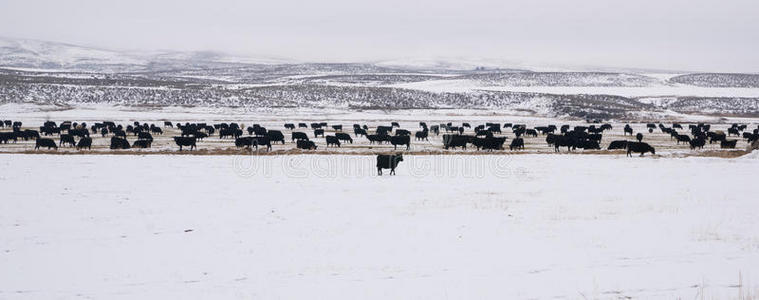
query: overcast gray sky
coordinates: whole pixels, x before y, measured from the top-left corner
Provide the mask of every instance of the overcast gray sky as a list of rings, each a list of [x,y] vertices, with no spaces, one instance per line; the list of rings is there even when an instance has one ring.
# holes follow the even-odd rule
[[[413,1],[388,0],[380,1],[338,0],[304,1],[282,0],[260,1],[217,0],[213,1],[184,0],[180,1],[135,0],[125,1],[96,0],[1,0],[0,5],[0,36],[48,40],[117,49],[134,49],[217,50],[237,54],[286,57],[312,61],[359,61],[414,57],[451,57],[488,58],[526,62],[711,71],[759,72],[759,0],[639,0],[631,1],[597,0],[576,1],[564,0],[435,0]]]

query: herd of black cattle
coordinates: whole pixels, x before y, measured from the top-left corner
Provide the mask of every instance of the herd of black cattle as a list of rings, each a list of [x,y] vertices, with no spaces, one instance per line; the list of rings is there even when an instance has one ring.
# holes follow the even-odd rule
[[[587,126],[551,125],[528,128],[525,124],[499,123],[487,123],[473,127],[467,122],[456,126],[452,123],[428,126],[425,122],[419,122],[419,130],[412,133],[416,141],[428,140],[429,135],[442,135],[443,147],[447,149],[466,148],[469,144],[480,150],[503,150],[507,137],[502,135],[502,129],[509,128],[515,136],[508,145],[509,150],[524,150],[524,137],[537,137],[544,134],[546,143],[559,152],[563,146],[569,151],[577,149],[601,149],[600,145],[604,132],[613,128],[611,124],[594,124]],[[154,124],[136,122],[126,126],[107,121],[90,124],[65,121],[59,124],[49,120],[36,130],[28,129],[22,130],[22,122],[0,121],[0,127],[11,127],[12,131],[0,132],[0,143],[32,139],[36,140],[35,150],[41,147],[56,149],[62,146],[69,146],[78,149],[92,149],[92,135],[100,134],[104,138],[110,136],[110,149],[150,148],[153,142],[153,135],[163,135],[163,128]],[[327,147],[340,147],[342,143],[353,143],[353,138],[365,137],[371,144],[390,143],[395,150],[400,145],[410,149],[412,132],[401,128],[396,121],[387,126],[377,126],[371,134],[368,125],[353,124],[353,136],[343,131],[343,125],[330,125],[322,123],[285,123],[284,128],[292,131],[290,140],[295,143],[298,149],[315,150],[317,146],[307,133],[296,129],[313,130],[314,138],[324,137]],[[195,149],[198,141],[217,134],[220,139],[233,139],[236,147],[254,148],[265,147],[269,151],[275,142],[287,143],[281,130],[270,130],[257,124],[245,128],[246,134],[238,123],[220,123],[216,124],[196,123],[174,123],[165,121],[163,127],[177,128],[182,134],[172,138],[181,152],[186,146],[191,150]],[[670,135],[671,139],[678,144],[688,143],[691,149],[703,148],[705,144],[718,142],[721,148],[735,148],[737,140],[728,138],[734,136],[742,137],[750,143],[759,139],[759,128],[750,131],[745,124],[732,124],[726,131],[712,130],[709,124],[689,124],[687,130],[680,124],[674,123],[669,127],[661,123],[657,124],[649,123],[646,128],[650,134],[657,130]],[[635,135],[638,141],[619,140],[613,141],[608,145],[609,150],[622,149],[627,151],[628,157],[632,153],[655,153],[654,147],[642,141],[644,137],[640,132]],[[628,123],[623,130],[625,135],[634,135],[633,129]],[[137,137],[130,145],[127,139],[128,134]],[[326,128],[331,128],[335,135],[325,135]],[[58,136],[58,143],[54,140],[47,136]]]

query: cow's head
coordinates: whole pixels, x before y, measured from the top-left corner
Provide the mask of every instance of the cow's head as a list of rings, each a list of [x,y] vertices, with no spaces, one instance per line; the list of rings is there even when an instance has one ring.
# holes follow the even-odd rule
[[[402,153],[398,153],[395,155],[395,159],[398,161],[403,161],[403,158]]]

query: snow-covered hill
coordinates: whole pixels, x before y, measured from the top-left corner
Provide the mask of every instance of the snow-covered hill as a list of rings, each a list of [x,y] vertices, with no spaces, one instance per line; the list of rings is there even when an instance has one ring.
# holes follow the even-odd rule
[[[190,106],[268,109],[297,107],[343,109],[399,109],[478,108],[525,112],[547,116],[566,116],[580,118],[628,118],[642,112],[708,113],[722,115],[759,116],[759,87],[755,74],[656,74],[619,71],[552,71],[518,68],[505,61],[454,59],[438,59],[424,60],[406,59],[367,63],[294,63],[278,59],[235,56],[217,52],[194,52],[160,51],[135,53],[49,42],[0,38],[0,103],[33,103],[75,105],[107,104],[133,106]]]
[[[143,67],[148,64],[148,60],[138,56],[119,52],[59,43],[31,40],[0,38],[0,65],[7,67],[54,70],[68,70],[119,71]]]
[[[106,72],[114,73],[119,72],[139,72],[160,70],[198,68],[213,68],[231,65],[262,64],[279,64],[287,62],[283,59],[264,57],[260,58],[229,55],[224,53],[208,51],[185,52],[177,51],[163,51],[135,52],[108,50],[62,43],[23,39],[0,38],[0,67],[7,67],[51,71]]]

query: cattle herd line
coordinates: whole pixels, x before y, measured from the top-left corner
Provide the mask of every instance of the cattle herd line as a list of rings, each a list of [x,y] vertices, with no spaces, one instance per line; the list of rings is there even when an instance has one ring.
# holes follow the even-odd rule
[[[524,124],[500,123],[488,123],[472,126],[468,123],[428,125],[424,122],[419,122],[419,129],[412,131],[401,128],[398,122],[377,126],[371,130],[368,125],[352,124],[352,135],[340,124],[316,123],[285,123],[283,128],[290,131],[290,141],[298,149],[309,151],[318,149],[314,139],[324,138],[327,147],[339,147],[345,143],[353,143],[354,139],[364,138],[371,144],[390,144],[397,150],[399,146],[406,150],[411,149],[412,137],[416,141],[428,141],[431,135],[442,136],[442,147],[448,149],[474,147],[478,150],[492,151],[508,149],[512,151],[524,150],[525,145],[524,138],[545,136],[545,142],[557,152],[565,147],[570,152],[576,149],[600,150],[604,132],[614,130],[611,124],[587,124],[583,126],[551,125],[529,128]],[[237,123],[173,123],[165,120],[161,127],[153,124],[134,122],[125,126],[111,121],[97,122],[93,124],[64,121],[59,124],[48,120],[37,129],[23,129],[22,122],[5,120],[0,123],[0,143],[5,144],[22,140],[36,140],[35,150],[42,148],[74,147],[79,150],[92,148],[92,136],[110,137],[110,149],[151,148],[154,135],[163,135],[166,128],[175,128],[180,134],[172,138],[179,151],[196,149],[198,142],[208,138],[230,139],[236,147],[249,149],[263,147],[269,152],[273,143],[287,144],[287,140],[282,130],[268,129],[256,123],[245,128]],[[751,143],[759,139],[759,128],[750,128],[745,124],[733,124],[725,131],[712,129],[710,124],[689,124],[685,127],[679,124],[648,123],[646,127],[649,134],[658,131],[669,135],[674,144],[687,143],[691,149],[703,148],[706,143],[719,143],[721,148],[735,148],[737,140],[729,137],[742,138]],[[636,133],[628,123],[623,129],[624,135],[635,136],[637,141],[617,140],[609,142],[608,150],[625,149],[629,157],[633,153],[655,153],[654,147],[644,142],[644,132]],[[504,131],[509,129],[513,135],[509,143]],[[325,129],[330,130],[331,135],[325,134]],[[136,138],[130,143],[127,138]]]

